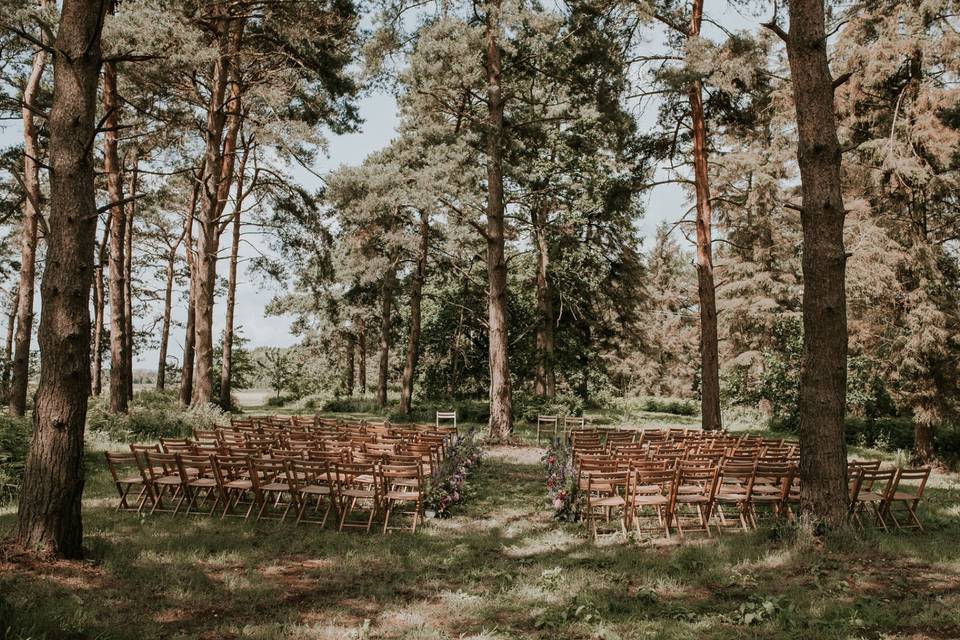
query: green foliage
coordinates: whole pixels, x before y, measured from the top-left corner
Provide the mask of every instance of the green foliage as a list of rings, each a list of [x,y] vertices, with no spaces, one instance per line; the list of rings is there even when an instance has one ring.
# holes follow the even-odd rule
[[[115,441],[154,441],[161,437],[179,437],[191,435],[194,429],[208,430],[226,423],[225,413],[213,404],[183,408],[179,404],[176,392],[172,391],[146,391],[136,394],[127,414],[110,414],[108,401],[105,397],[93,398],[89,404],[87,426],[89,430],[102,432]]]
[[[28,418],[21,418],[4,415],[0,415],[0,506],[16,498],[18,494],[29,446],[32,425]]]
[[[515,418],[520,419],[532,424],[536,423],[538,415],[569,416],[578,416],[583,414],[584,404],[582,397],[571,394],[558,394],[554,399],[534,395],[525,390],[519,390],[513,394],[513,406]]]

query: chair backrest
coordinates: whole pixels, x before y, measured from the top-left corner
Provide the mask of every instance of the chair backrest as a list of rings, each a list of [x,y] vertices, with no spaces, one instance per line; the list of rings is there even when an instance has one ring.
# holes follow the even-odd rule
[[[688,488],[693,487],[699,487],[699,491],[690,491],[687,493],[698,493],[710,499],[714,498],[716,491],[717,483],[719,475],[717,466],[708,468],[678,468],[677,473],[677,483]]]
[[[161,477],[175,475],[179,475],[179,471],[178,454],[159,453],[152,451],[144,451],[144,455],[148,472],[151,479],[155,480]]]
[[[389,487],[402,481],[404,485],[418,491],[422,488],[423,478],[422,467],[418,465],[394,464],[383,464],[380,468],[381,479],[385,487]]]
[[[289,461],[289,467],[297,481],[301,485],[325,485],[330,483],[330,477],[329,472],[331,463],[323,460],[299,459],[293,459]]]
[[[910,493],[918,500],[923,497],[924,491],[931,472],[931,467],[924,467],[913,469],[906,469],[902,468],[898,469],[893,489],[894,492]]]
[[[448,421],[452,420],[454,428],[457,426],[457,412],[455,411],[441,412],[436,412],[435,424],[436,428],[440,426],[441,421]]]
[[[558,415],[537,415],[537,421],[538,425],[556,425],[558,422]]]
[[[876,470],[880,468],[881,464],[881,460],[852,460],[848,462],[848,469],[853,468]]]
[[[294,474],[288,474],[288,461],[269,458],[264,458],[250,457],[248,461],[250,477],[253,483],[255,489],[259,489],[261,485],[275,481],[281,474],[292,475]]]
[[[108,469],[115,483],[119,482],[122,477],[128,476],[135,471],[145,481],[144,470],[136,453],[130,452],[105,452]]]
[[[157,444],[130,444],[129,447],[131,452],[135,454],[143,454],[147,452],[161,453],[161,447]]]
[[[248,477],[249,473],[249,468],[247,456],[237,456],[222,454],[216,455],[216,471],[217,477],[221,484],[235,480],[239,480]]]
[[[178,469],[182,478],[188,478],[187,468],[195,471],[199,477],[215,477],[215,456],[212,454],[177,454]]]
[[[883,470],[881,469],[863,469],[860,475],[860,491],[869,491],[878,493],[882,496],[886,497],[893,487],[894,480],[896,476],[896,471],[892,469]]]

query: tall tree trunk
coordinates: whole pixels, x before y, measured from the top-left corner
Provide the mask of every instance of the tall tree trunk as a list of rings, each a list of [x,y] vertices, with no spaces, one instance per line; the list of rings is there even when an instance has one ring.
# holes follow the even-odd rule
[[[124,281],[125,291],[124,296],[126,329],[124,333],[126,342],[125,347],[126,363],[125,379],[127,383],[128,398],[132,401],[134,395],[133,382],[133,368],[135,337],[133,326],[132,291],[132,281],[133,230],[136,211],[136,197],[138,189],[139,158],[134,148],[133,160],[128,192],[129,199],[125,223],[124,260]]]
[[[554,314],[552,302],[552,293],[548,277],[549,255],[549,245],[547,237],[547,209],[538,203],[531,212],[537,253],[536,292],[537,323],[535,340],[537,355],[537,365],[535,375],[534,394],[539,397],[554,398],[556,394],[554,362],[555,341],[554,336]]]
[[[424,211],[420,212],[420,242],[416,270],[413,276],[410,293],[410,328],[406,353],[406,358],[402,378],[400,408],[401,413],[410,414],[412,409],[412,395],[418,357],[421,328],[421,307],[423,286],[425,281],[427,267],[429,240],[429,215]]]
[[[185,222],[185,239],[186,255],[189,275],[188,294],[188,304],[185,324],[184,343],[179,400],[180,404],[184,406],[189,405],[192,399],[194,374],[195,340],[195,320],[196,256],[193,238],[193,226],[197,201],[201,183],[199,179],[195,182],[192,201]],[[201,163],[199,175],[203,174],[204,163]]]
[[[356,336],[352,333],[347,333],[343,336],[346,342],[345,356],[346,358],[346,364],[344,378],[345,391],[348,396],[352,397],[354,393],[354,387],[355,373],[354,369],[356,346]]]
[[[111,318],[110,343],[111,356],[110,377],[110,410],[115,413],[124,413],[128,411],[129,389],[127,378],[127,336],[125,266],[126,210],[123,200],[123,189],[120,160],[118,152],[120,103],[117,93],[117,79],[115,65],[108,62],[103,65],[103,88],[102,95],[106,132],[104,136],[104,169],[111,208],[109,271],[109,287]]]
[[[11,367],[13,355],[14,336],[19,295],[19,290],[15,289],[12,294],[12,303],[7,314],[7,326],[2,374],[2,378],[0,382],[4,399],[6,399],[9,391]]]
[[[709,182],[705,116],[702,100],[702,81],[697,78],[690,90],[689,97],[694,138],[694,167],[696,199],[696,233],[698,286],[700,318],[701,390],[701,417],[703,430],[720,430],[722,426],[720,398],[717,314],[712,253],[712,211]],[[694,39],[700,35],[703,12],[703,0],[694,0],[689,36]]]
[[[487,5],[486,26],[486,70],[488,103],[489,107],[486,138],[488,190],[486,238],[487,242],[489,351],[490,399],[489,437],[495,441],[503,441],[509,438],[513,428],[512,394],[508,354],[507,285],[507,267],[505,253],[505,230],[502,164],[503,160],[503,122],[504,108],[501,83],[501,55],[499,47],[501,0],[490,0]]]
[[[100,396],[102,392],[103,346],[105,300],[104,273],[104,265],[107,258],[107,247],[109,240],[112,221],[112,215],[108,215],[101,240],[96,250],[94,277],[94,322],[92,356],[92,395]]]
[[[216,18],[219,53],[215,61],[212,75],[205,133],[206,142],[204,179],[199,218],[198,254],[195,264],[195,299],[194,312],[195,334],[195,368],[192,403],[203,404],[213,401],[213,310],[216,280],[216,270],[219,247],[219,218],[226,160],[233,160],[233,150],[220,148],[224,141],[224,130],[231,101],[225,100],[231,61],[239,47],[242,31],[242,22],[231,28],[231,21],[222,15]],[[230,134],[226,140],[230,144]],[[227,179],[227,191],[230,183]]]
[[[168,252],[165,270],[164,306],[159,351],[158,366],[156,384],[156,389],[162,392],[165,388],[166,376],[166,365],[172,314],[172,308],[173,288],[175,276],[176,258],[176,245]]]
[[[249,146],[245,146],[242,154],[237,172],[236,191],[234,202],[232,237],[226,307],[226,314],[222,352],[220,387],[220,405],[226,412],[232,408],[231,397],[232,363],[233,365],[232,351],[234,331],[234,315],[236,295],[238,258],[239,247],[241,236],[241,216],[244,198],[244,179],[249,150]]]
[[[360,318],[358,322],[358,334],[357,338],[359,355],[358,360],[358,382],[361,396],[365,396],[367,388],[367,370],[366,363],[367,347],[366,322],[364,318]]]
[[[782,34],[786,42],[792,79],[799,141],[798,157],[801,176],[803,249],[802,259],[804,344],[800,390],[800,447],[801,512],[812,526],[838,527],[846,522],[848,499],[846,451],[844,428],[847,364],[847,329],[845,288],[844,207],[841,188],[841,152],[838,140],[833,98],[833,83],[828,64],[823,0],[791,0],[789,7],[790,32]]]
[[[381,300],[381,326],[379,340],[379,363],[377,393],[377,400],[378,406],[383,407],[387,405],[387,392],[390,339],[391,319],[393,298],[396,281],[395,267],[391,265],[384,277]]]
[[[37,100],[47,59],[47,52],[39,48],[35,52],[30,74],[23,93],[22,117],[24,134],[24,167],[23,184],[26,194],[20,243],[21,255],[17,307],[17,325],[12,370],[13,380],[8,399],[10,413],[20,417],[25,414],[29,376],[29,364],[34,312],[34,297],[36,274],[36,254],[38,238],[38,219],[41,214],[39,207],[41,202],[39,129],[34,111],[39,111]],[[45,6],[50,0],[43,0],[41,7]]]
[[[25,549],[72,559],[82,557],[81,499],[83,487],[83,439],[90,380],[90,324],[89,305],[96,233],[95,172],[90,142],[95,136],[97,87],[101,63],[100,33],[106,4],[74,0],[63,0],[53,57],[55,81],[49,122],[50,136],[50,204],[48,246],[41,288],[41,317],[38,335],[41,355],[41,365],[32,436],[19,501],[16,540]]]

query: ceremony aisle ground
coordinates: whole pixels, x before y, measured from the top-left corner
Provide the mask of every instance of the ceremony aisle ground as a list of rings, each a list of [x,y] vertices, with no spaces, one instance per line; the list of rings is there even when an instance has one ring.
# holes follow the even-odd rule
[[[929,533],[867,533],[831,544],[830,551],[793,539],[789,531],[723,535],[719,540],[643,548],[620,542],[591,545],[580,525],[555,523],[544,509],[543,472],[536,447],[494,447],[470,480],[474,492],[451,519],[434,521],[415,534],[337,533],[291,523],[220,521],[206,517],[144,516],[113,512],[114,494],[99,455],[91,455],[85,509],[88,561],[39,565],[16,558],[0,558],[0,638],[409,638],[666,638],[960,638],[960,534],[957,486],[941,476],[923,511]],[[0,517],[0,531],[10,528],[14,516],[9,508]]]

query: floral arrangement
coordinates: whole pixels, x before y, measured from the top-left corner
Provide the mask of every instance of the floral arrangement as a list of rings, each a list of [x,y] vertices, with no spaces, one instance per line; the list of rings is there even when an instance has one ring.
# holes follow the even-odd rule
[[[574,522],[580,520],[582,508],[582,498],[573,469],[571,451],[559,443],[550,446],[542,458],[546,473],[547,502],[554,512],[554,518],[565,521]]]
[[[466,481],[474,467],[482,461],[482,451],[475,438],[475,432],[472,430],[463,437],[458,437],[448,451],[446,456],[430,478],[427,494],[424,503],[425,509],[433,511],[437,518],[448,517],[453,506],[465,500],[470,492]]]

